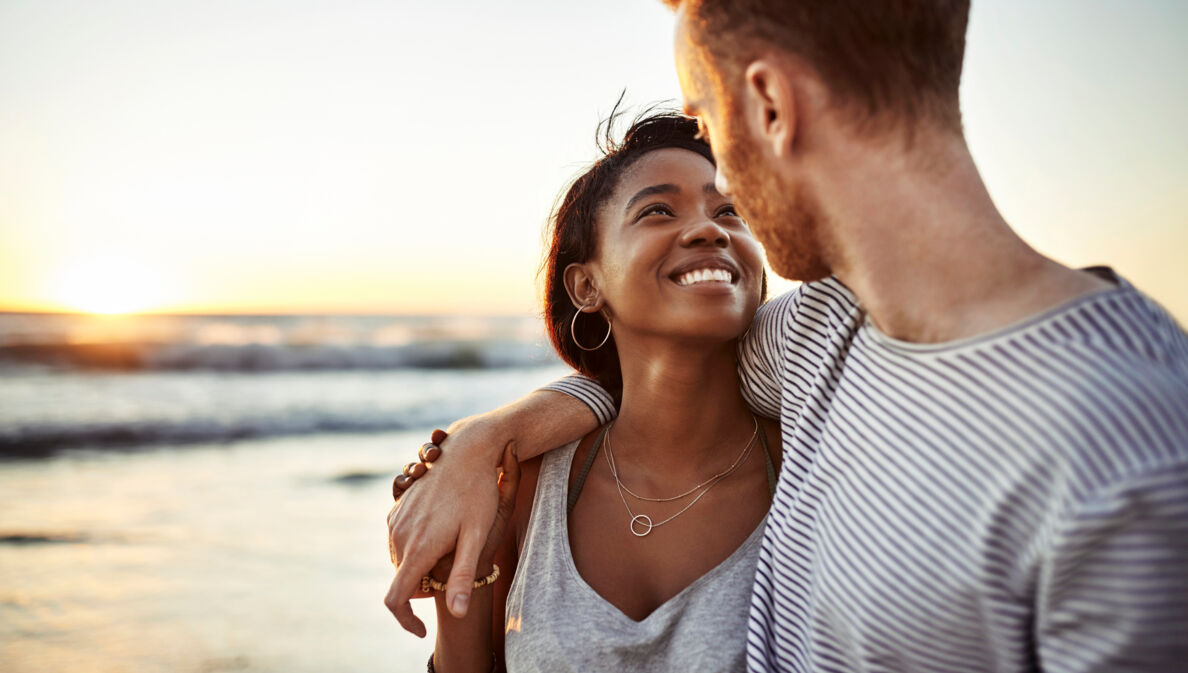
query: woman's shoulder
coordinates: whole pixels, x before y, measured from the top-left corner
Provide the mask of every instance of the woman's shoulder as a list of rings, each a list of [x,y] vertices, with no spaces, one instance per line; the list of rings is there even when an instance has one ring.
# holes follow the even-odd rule
[[[574,445],[577,444],[577,455],[582,455],[582,447],[587,444],[586,438],[557,447],[530,459],[519,462],[520,472],[519,495],[526,498],[530,501],[534,496],[537,486],[542,475],[552,475],[556,473],[563,473],[556,461],[562,459],[573,450]],[[579,458],[575,457],[572,462],[577,463]]]
[[[520,476],[517,487],[516,502],[512,517],[512,524],[515,529],[518,549],[526,535],[535,501],[538,486],[543,474],[545,479],[562,478],[566,471],[561,470],[554,462],[565,455],[572,446],[572,442],[530,459],[519,462]],[[581,440],[578,444],[585,444],[585,440]]]

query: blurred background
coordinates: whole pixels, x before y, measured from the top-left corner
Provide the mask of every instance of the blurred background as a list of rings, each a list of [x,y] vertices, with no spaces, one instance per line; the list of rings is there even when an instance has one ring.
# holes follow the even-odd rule
[[[654,0],[571,2],[238,1],[0,0],[0,660],[5,671],[421,671],[433,644],[403,633],[381,603],[392,573],[384,540],[390,478],[435,427],[506,401],[565,372],[548,349],[535,311],[542,226],[558,192],[594,156],[594,129],[624,88],[632,105],[680,98],[671,60],[672,15]],[[1008,220],[1040,250],[1070,265],[1112,265],[1183,321],[1188,317],[1188,85],[1188,5],[1175,0],[974,2],[962,94],[967,136],[992,193]]]

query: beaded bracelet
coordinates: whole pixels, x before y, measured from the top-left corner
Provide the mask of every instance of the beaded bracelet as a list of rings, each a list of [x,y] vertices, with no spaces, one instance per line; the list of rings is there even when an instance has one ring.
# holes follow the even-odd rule
[[[447,586],[443,583],[428,575],[421,577],[421,591],[428,594],[432,591],[445,591]],[[493,571],[485,577],[474,581],[473,588],[476,589],[489,585],[499,578],[500,574],[500,570],[497,564],[493,564]]]
[[[393,498],[398,501],[403,492],[417,479],[427,474],[429,464],[439,459],[443,451],[439,445],[449,436],[446,432],[436,428],[432,433],[430,442],[423,445],[418,452],[419,462],[411,462],[405,465],[401,473],[394,478],[392,485]]]

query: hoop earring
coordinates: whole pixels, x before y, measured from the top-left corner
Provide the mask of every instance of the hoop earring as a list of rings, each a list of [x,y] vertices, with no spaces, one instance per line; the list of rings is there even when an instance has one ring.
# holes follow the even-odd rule
[[[609,339],[612,330],[610,320],[607,319],[608,328],[606,334],[599,344],[593,347],[584,347],[578,340],[576,333],[576,320],[582,312],[579,308],[571,321],[571,336],[576,346],[583,351],[596,351],[606,344]]]

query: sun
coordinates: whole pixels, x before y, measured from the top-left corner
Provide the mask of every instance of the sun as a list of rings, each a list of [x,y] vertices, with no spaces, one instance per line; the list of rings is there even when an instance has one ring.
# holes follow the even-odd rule
[[[159,273],[141,260],[131,256],[104,255],[85,258],[63,267],[56,275],[54,293],[57,302],[70,309],[88,313],[111,315],[139,312],[158,307],[163,299],[162,280]]]

